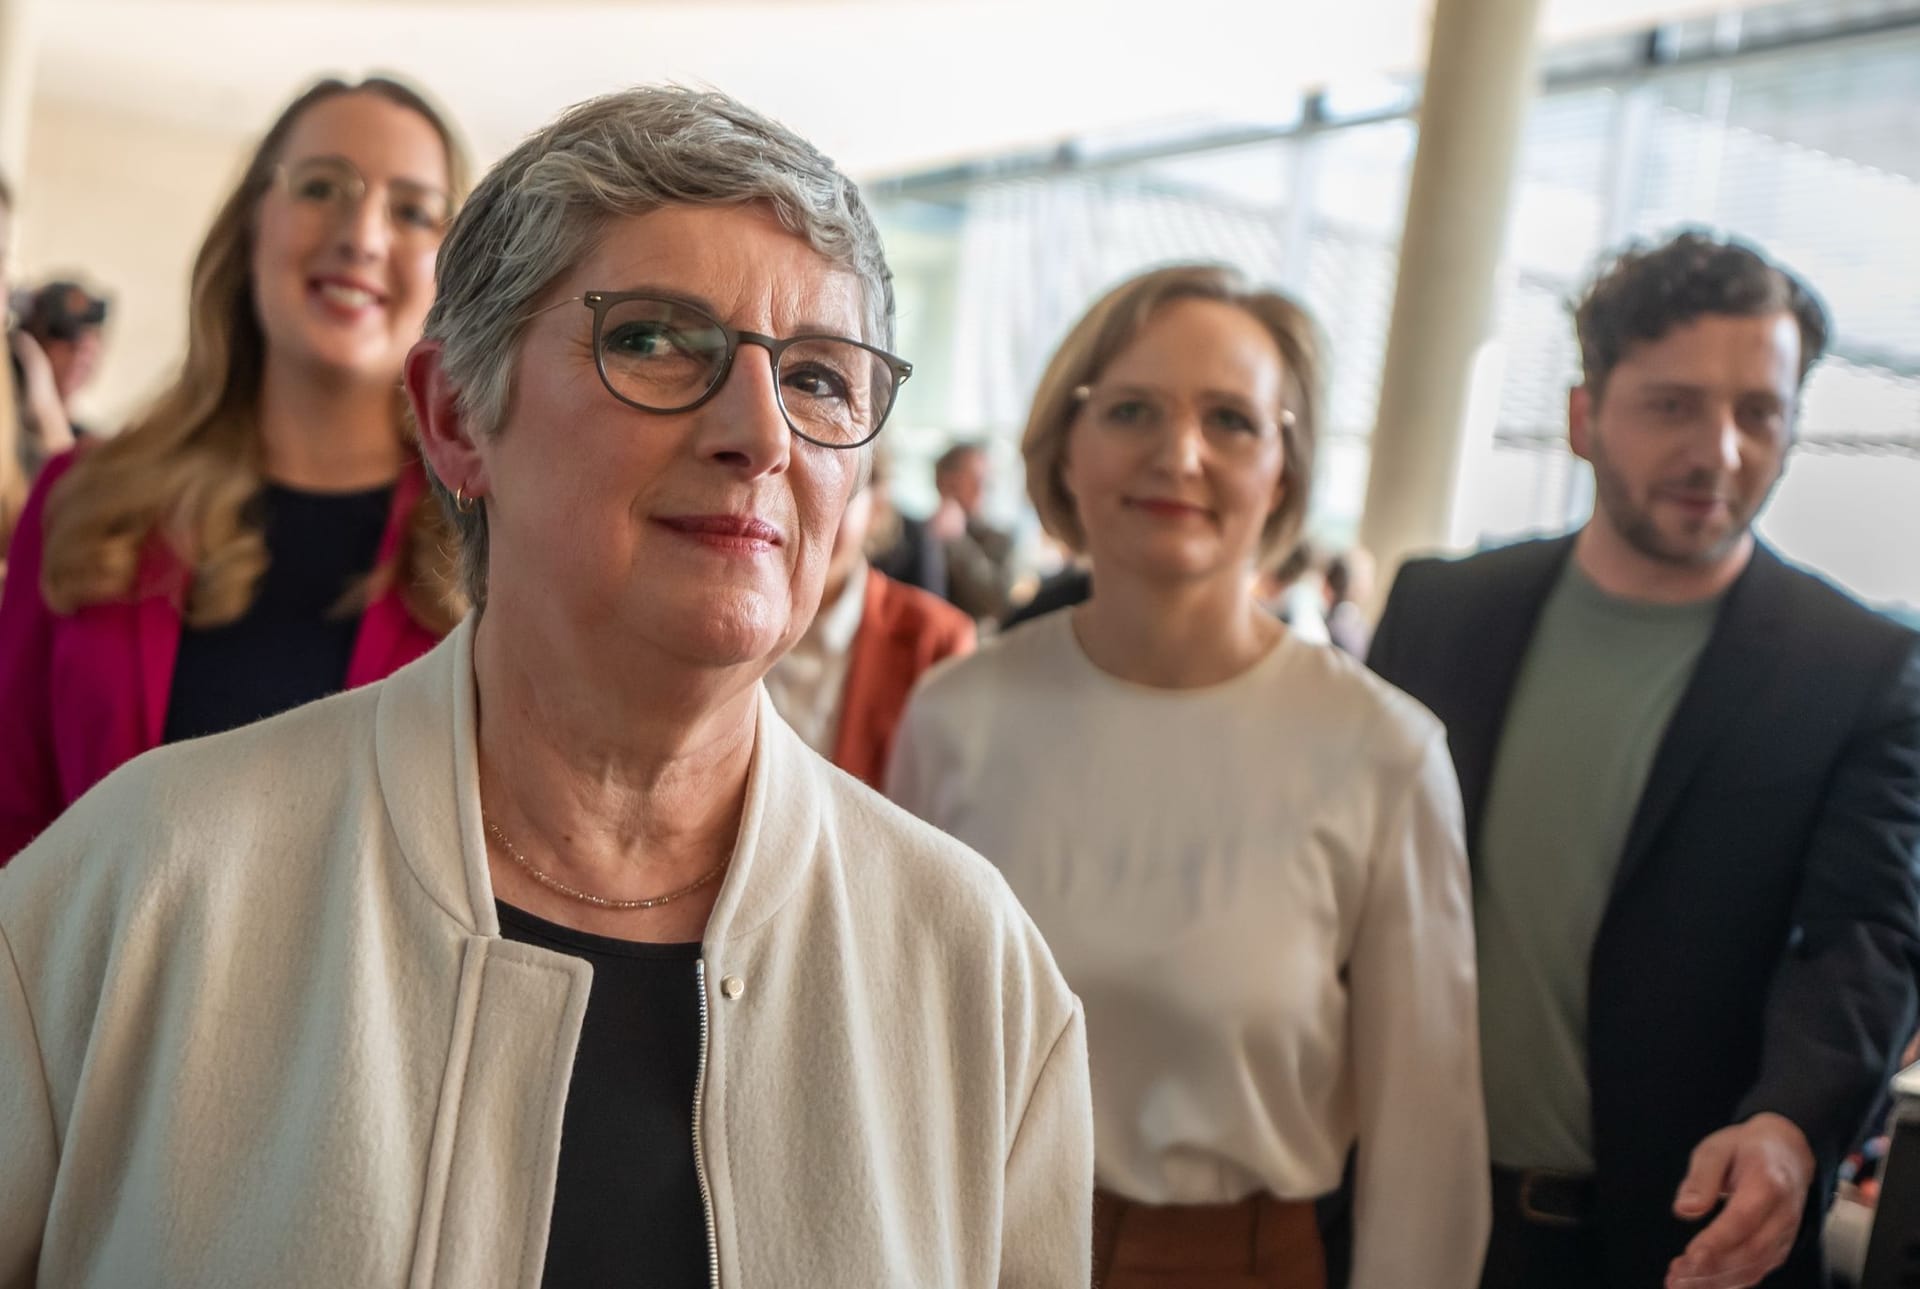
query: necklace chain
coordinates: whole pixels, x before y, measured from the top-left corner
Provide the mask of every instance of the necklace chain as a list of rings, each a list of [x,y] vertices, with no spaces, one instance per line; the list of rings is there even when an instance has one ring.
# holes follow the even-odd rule
[[[509,840],[496,823],[483,813],[483,823],[487,831],[500,845],[511,860],[539,884],[565,897],[600,908],[612,910],[632,910],[649,909],[665,905],[701,889],[718,879],[730,864],[731,855],[724,857],[714,868],[687,885],[661,895],[643,899],[612,899],[587,893],[571,886],[538,868]]]

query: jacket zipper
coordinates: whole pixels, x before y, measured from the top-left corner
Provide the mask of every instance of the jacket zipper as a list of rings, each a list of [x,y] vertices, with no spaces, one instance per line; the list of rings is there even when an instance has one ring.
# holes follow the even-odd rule
[[[699,1002],[699,1051],[696,1073],[696,1084],[692,1117],[692,1140],[696,1177],[705,1219],[711,1289],[721,1289],[717,1251],[717,1229],[711,1192],[704,1162],[700,1112],[708,1060],[709,1042],[709,1016],[704,957],[696,961],[696,978]]]

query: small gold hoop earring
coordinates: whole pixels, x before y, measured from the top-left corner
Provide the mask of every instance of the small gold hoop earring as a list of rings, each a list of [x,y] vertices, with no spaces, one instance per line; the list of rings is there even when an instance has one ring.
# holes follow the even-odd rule
[[[454,502],[456,510],[462,514],[467,514],[472,512],[476,503],[476,499],[466,497],[464,493],[464,484],[456,487]]]

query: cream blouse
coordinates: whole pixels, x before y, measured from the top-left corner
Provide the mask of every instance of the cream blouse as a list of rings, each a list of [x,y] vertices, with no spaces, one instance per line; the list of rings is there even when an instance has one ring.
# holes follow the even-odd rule
[[[1457,784],[1438,720],[1337,650],[1288,637],[1234,680],[1197,690],[1160,690],[1119,681],[1087,660],[1065,611],[1025,625],[929,675],[908,706],[887,784],[894,798],[998,864],[1085,1005],[1093,1080],[1097,1178],[1103,1187],[1147,1203],[1225,1203],[1262,1190],[1287,1198],[1317,1197],[1338,1187],[1348,1149],[1358,1143],[1353,1289],[1471,1289],[1477,1282],[1489,1221],[1487,1154],[1478,1054],[1470,889]]]

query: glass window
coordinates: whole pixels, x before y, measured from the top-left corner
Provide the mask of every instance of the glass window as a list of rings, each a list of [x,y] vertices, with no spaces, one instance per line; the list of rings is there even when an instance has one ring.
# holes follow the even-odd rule
[[[1743,38],[1781,47],[1741,59],[1638,67],[1608,80],[1594,68],[1649,46],[1643,35],[1550,56],[1545,63],[1577,86],[1543,94],[1527,122],[1497,316],[1501,376],[1493,443],[1475,448],[1461,502],[1466,529],[1489,541],[1577,524],[1591,507],[1591,478],[1564,446],[1566,392],[1580,377],[1567,303],[1607,248],[1693,224],[1751,239],[1810,279],[1836,318],[1835,344],[1806,389],[1799,447],[1760,531],[1784,553],[1879,603],[1920,608],[1920,366],[1920,133],[1912,87],[1920,82],[1920,32],[1882,29],[1870,39],[1805,41],[1806,33],[1844,21],[1887,22],[1911,0],[1797,0],[1793,4],[1681,24],[1663,36],[1666,52],[1689,58]],[[1364,493],[1416,129],[1410,117],[1276,130],[1273,140],[1028,177],[954,182],[938,199],[892,195],[875,203],[901,283],[902,353],[918,364],[889,429],[909,510],[931,499],[923,464],[953,437],[984,437],[998,444],[1002,516],[1023,509],[1016,445],[1034,382],[1065,329],[1105,288],[1140,269],[1178,259],[1226,260],[1298,294],[1322,322],[1330,347],[1328,415],[1311,531],[1338,544],[1356,530]]]

